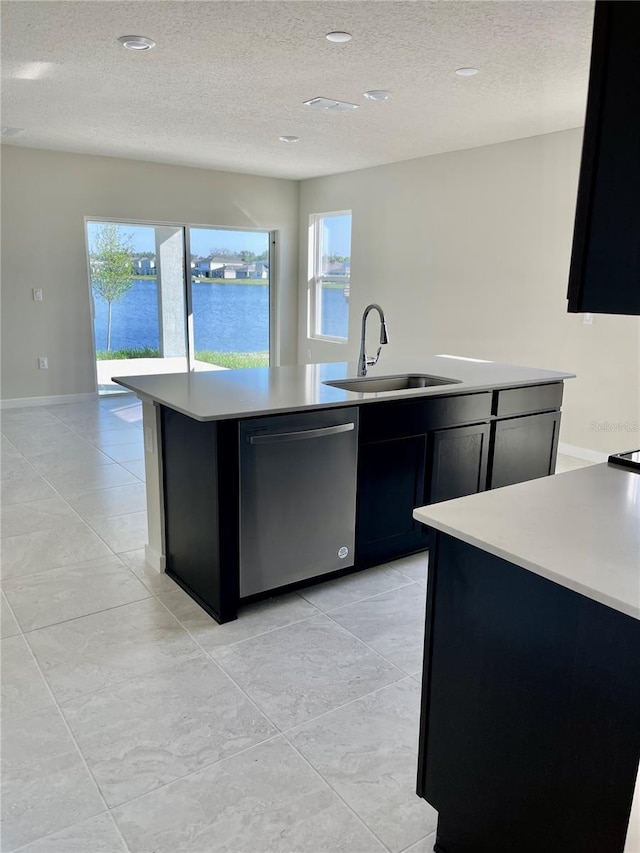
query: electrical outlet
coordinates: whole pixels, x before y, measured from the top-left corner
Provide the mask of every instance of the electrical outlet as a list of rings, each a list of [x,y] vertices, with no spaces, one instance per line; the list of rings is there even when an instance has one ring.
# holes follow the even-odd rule
[[[42,370],[44,370],[48,369],[48,357],[44,356],[39,356],[38,359],[38,368]]]
[[[144,429],[144,441],[145,451],[148,453],[153,454],[155,450],[154,443],[154,432],[150,426],[146,426]]]
[[[43,290],[40,288],[33,288],[32,290],[33,300],[36,301],[43,301]]]

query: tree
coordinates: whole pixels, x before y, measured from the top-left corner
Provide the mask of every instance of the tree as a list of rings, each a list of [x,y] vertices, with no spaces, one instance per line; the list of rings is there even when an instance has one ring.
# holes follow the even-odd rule
[[[242,250],[239,254],[242,262],[247,263],[252,263],[256,258],[255,253],[249,250]]]
[[[221,247],[217,248],[213,247],[210,250],[210,257],[217,257],[232,260],[237,260],[239,257],[237,253],[232,250],[228,248]]]
[[[122,235],[117,224],[106,223],[99,226],[96,232],[90,257],[91,281],[93,290],[108,303],[107,333],[107,351],[111,350],[112,305],[123,297],[135,285],[132,273],[132,259],[134,254],[131,235]]]

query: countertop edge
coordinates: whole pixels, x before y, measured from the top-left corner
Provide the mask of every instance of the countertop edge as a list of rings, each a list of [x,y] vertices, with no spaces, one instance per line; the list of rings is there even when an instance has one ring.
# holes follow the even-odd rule
[[[424,389],[412,389],[372,393],[365,393],[346,391],[340,392],[348,396],[343,399],[319,402],[299,403],[291,405],[241,409],[213,414],[198,412],[182,407],[160,395],[141,390],[134,383],[126,381],[131,377],[111,377],[113,381],[140,397],[170,408],[198,421],[203,422],[235,419],[245,417],[256,417],[293,412],[318,410],[384,402],[467,395],[497,390],[553,384],[575,378],[577,374],[557,372],[554,377],[547,376],[543,378],[474,384],[462,382],[449,387],[437,386]]]
[[[573,579],[557,573],[552,570],[521,557],[494,544],[485,541],[444,522],[430,518],[428,512],[418,508],[413,512],[413,517],[420,522],[430,527],[480,549],[539,576],[582,595],[634,618],[640,620],[640,608],[587,586]]]

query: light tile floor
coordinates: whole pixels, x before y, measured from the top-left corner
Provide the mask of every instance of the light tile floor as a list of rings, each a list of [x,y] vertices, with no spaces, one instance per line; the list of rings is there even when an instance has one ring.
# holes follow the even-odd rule
[[[212,853],[216,852],[349,853],[424,853],[433,849],[436,812],[414,794],[427,555],[403,560],[245,608],[237,621],[220,627],[170,580],[144,565],[145,523],[143,448],[140,405],[130,397],[112,397],[94,402],[2,411],[2,611],[3,813],[2,852],[36,853]]]
[[[3,817],[2,850],[29,853],[191,853],[284,851],[365,853],[431,850],[437,815],[414,791],[427,556],[405,560],[247,607],[236,622],[219,627],[167,577],[144,566],[145,504],[141,408],[132,398],[112,397],[97,402],[2,411],[2,602]]]

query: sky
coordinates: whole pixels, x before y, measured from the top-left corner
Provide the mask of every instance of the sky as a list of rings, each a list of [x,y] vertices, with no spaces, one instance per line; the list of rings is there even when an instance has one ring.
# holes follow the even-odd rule
[[[206,256],[210,254],[212,249],[229,249],[233,251],[240,251],[245,249],[259,255],[269,248],[269,232],[253,232],[217,229],[208,229],[190,228],[191,253],[200,256]],[[154,227],[125,224],[118,226],[123,236],[130,234],[135,252],[155,252]],[[97,222],[89,222],[87,226],[90,248],[97,228],[101,225]]]
[[[203,257],[209,256],[212,249],[229,249],[233,251],[249,250],[259,255],[269,248],[269,233],[208,228],[190,228],[191,253]],[[350,256],[350,241],[351,219],[349,215],[331,216],[327,221],[328,226],[325,230],[325,239],[326,253],[346,256]],[[123,235],[131,235],[135,252],[155,252],[154,226],[124,224],[119,226]],[[87,225],[90,248],[92,244],[92,239],[100,223],[90,221]]]

